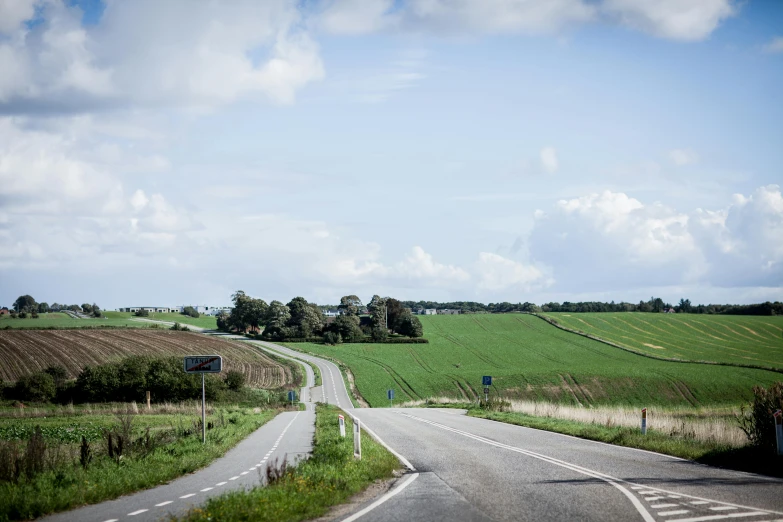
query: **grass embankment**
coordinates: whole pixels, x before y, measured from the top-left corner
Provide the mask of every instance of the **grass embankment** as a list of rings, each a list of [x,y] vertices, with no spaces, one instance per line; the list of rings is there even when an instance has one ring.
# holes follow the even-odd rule
[[[148,328],[157,324],[149,321],[139,321],[138,319],[148,319],[156,321],[177,322],[186,325],[209,329],[216,329],[216,318],[211,316],[202,316],[196,318],[176,313],[150,313],[149,317],[137,318],[133,313],[102,311],[104,317],[99,318],[75,319],[63,313],[56,312],[39,314],[38,318],[32,318],[28,315],[25,319],[18,318],[14,319],[9,316],[0,316],[0,329],[66,329],[89,328]],[[165,325],[156,325],[160,328],[166,328]]]
[[[231,409],[215,409],[206,419],[216,427],[207,431],[207,445],[202,445],[200,427],[194,424],[201,419],[192,415],[133,415],[133,440],[146,439],[146,429],[150,429],[152,444],[133,445],[132,453],[128,454],[127,444],[122,458],[110,458],[102,428],[116,427],[117,418],[111,427],[109,417],[59,417],[46,423],[46,429],[42,430],[47,447],[46,460],[61,460],[59,465],[45,467],[43,471],[30,477],[23,475],[16,481],[0,481],[0,520],[25,520],[87,504],[96,503],[167,482],[181,475],[192,472],[208,464],[276,415],[276,411],[262,411],[235,408]],[[0,436],[12,440],[0,442],[7,449],[14,439],[29,435],[29,427],[44,424],[44,419],[13,420],[13,428],[0,432]],[[79,463],[79,444],[74,443],[71,430],[79,426],[83,427],[78,432],[91,441],[92,460],[85,470]]]
[[[162,321],[194,326],[207,329],[217,329],[217,320],[215,316],[201,315],[197,318],[178,313],[151,313],[146,317],[136,317],[132,312],[111,312],[107,311],[103,314],[110,320],[125,320],[134,323],[144,325],[145,321],[131,321],[131,319],[148,319],[154,321]]]
[[[314,518],[325,514],[332,506],[343,503],[353,495],[363,490],[376,480],[393,477],[393,471],[400,468],[400,462],[383,447],[365,433],[361,436],[362,460],[355,460],[353,456],[353,431],[350,416],[346,415],[346,438],[339,437],[337,415],[342,412],[334,406],[319,404],[316,409],[316,429],[312,456],[284,473],[281,478],[264,487],[258,487],[248,491],[232,492],[210,500],[203,506],[193,510],[186,516],[177,520],[190,522],[219,520],[224,521],[296,521]]]
[[[561,326],[595,336],[650,356],[692,361],[708,361],[724,364],[749,365],[783,370],[783,316],[746,316],[646,313],[548,313],[541,314],[554,320]]]
[[[535,316],[524,314],[493,315],[421,316],[429,344],[407,345],[347,344],[335,346],[307,343],[288,344],[294,348],[335,359],[350,368],[362,396],[374,407],[387,406],[386,389],[395,389],[397,400],[420,400],[428,397],[447,396],[468,401],[476,400],[482,392],[481,375],[493,375],[493,392],[507,398],[579,405],[701,406],[706,405],[735,405],[750,399],[754,384],[767,386],[781,379],[781,373],[754,369],[657,360],[561,330]]]
[[[537,429],[544,430],[611,444],[661,453],[710,465],[783,478],[783,469],[771,454],[750,446],[737,447],[723,442],[695,437],[687,431],[679,434],[648,428],[646,435],[642,435],[640,428],[624,426],[613,426],[547,417],[541,417],[520,413],[498,412],[472,408],[467,411],[469,416],[487,419]]]

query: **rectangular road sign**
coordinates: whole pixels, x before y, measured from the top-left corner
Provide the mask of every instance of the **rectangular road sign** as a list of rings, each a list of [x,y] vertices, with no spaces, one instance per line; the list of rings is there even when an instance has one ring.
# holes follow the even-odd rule
[[[202,355],[200,356],[186,356],[184,359],[184,369],[186,373],[219,373],[222,369],[222,357],[218,355]]]
[[[296,396],[296,392],[292,390],[291,389],[288,393],[288,400],[293,402],[295,400]]]
[[[483,376],[482,381],[483,386],[491,386],[492,384],[492,377],[490,376]]]
[[[387,389],[387,398],[390,400],[394,399],[394,395],[395,393],[393,389],[389,389],[388,391]]]

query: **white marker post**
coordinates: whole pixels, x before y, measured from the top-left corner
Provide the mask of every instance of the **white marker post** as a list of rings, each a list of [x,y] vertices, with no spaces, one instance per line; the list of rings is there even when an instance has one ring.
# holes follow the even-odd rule
[[[338,419],[340,435],[341,437],[345,438],[346,434],[345,427],[345,423],[344,416],[339,414]]]
[[[641,431],[642,435],[646,435],[647,427],[647,408],[643,408],[641,411],[642,416],[641,423]]]
[[[222,357],[218,355],[210,355],[208,356],[186,356],[184,359],[184,371],[187,373],[200,373],[202,376],[202,443],[206,443],[205,399],[205,373],[219,373],[222,369]]]
[[[773,414],[775,425],[776,434],[777,450],[777,456],[783,456],[783,411],[779,409]]]
[[[354,458],[361,460],[361,432],[360,421],[358,418],[354,418],[353,430],[354,440]]]

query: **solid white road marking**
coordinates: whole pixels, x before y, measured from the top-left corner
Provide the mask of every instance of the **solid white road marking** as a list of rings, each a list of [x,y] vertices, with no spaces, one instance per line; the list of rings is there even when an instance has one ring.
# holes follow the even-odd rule
[[[105,521],[103,522],[118,522],[118,519],[110,519]]]
[[[128,513],[128,516],[135,516],[137,515],[148,511],[148,509],[141,509],[130,513]]]
[[[708,501],[703,501],[699,500],[701,501],[696,501],[690,502],[690,504],[695,505],[701,505],[711,503]]]
[[[660,516],[666,516],[679,515],[689,513],[689,510],[672,510],[674,511],[669,511],[656,513]]]
[[[629,499],[636,509],[646,522],[655,522],[655,520],[633,493],[618,483],[619,479],[557,459],[527,450],[494,441],[471,433],[417,417],[406,413],[401,414],[418,421],[430,424],[444,430],[453,432],[486,444],[516,452],[589,476],[605,481],[620,491]]]
[[[350,517],[346,518],[341,522],[352,522],[379,506],[391,498],[399,493],[415,480],[420,475],[417,473],[413,473],[408,479],[393,490],[387,493],[373,503]]]
[[[391,453],[395,456],[411,471],[416,471],[415,467],[403,456],[396,451],[392,448],[386,443],[360,419],[362,429],[383,446]],[[351,416],[354,421],[358,418],[350,412],[346,412]]]
[[[215,485],[217,486],[222,486],[228,483],[224,481],[225,482],[220,482]]]
[[[208,487],[200,490],[202,492],[206,492],[211,490],[215,488],[212,487]]]
[[[675,507],[679,505],[670,503],[668,504],[663,504],[651,505],[650,507],[653,509],[661,509]]]
[[[683,519],[671,519],[667,522],[700,522],[714,520],[745,517],[763,515],[769,514],[768,512],[760,511],[752,511],[754,512],[739,513],[735,513],[723,515],[718,515],[706,516]]]
[[[719,506],[717,507],[713,507],[709,508],[710,510],[715,511],[734,510],[738,509],[737,508],[732,506]]]
[[[167,501],[156,504],[154,505],[157,507],[161,507],[172,503],[174,501]]]
[[[656,496],[654,497],[643,497],[648,501],[656,501],[666,498],[662,496]]]
[[[184,499],[192,497],[196,495],[195,493],[190,493],[192,494],[187,494],[179,497],[180,499]]]

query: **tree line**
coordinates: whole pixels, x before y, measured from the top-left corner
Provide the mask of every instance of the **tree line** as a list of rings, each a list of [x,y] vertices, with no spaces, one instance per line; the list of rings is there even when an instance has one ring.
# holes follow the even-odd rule
[[[83,303],[82,305],[70,305],[55,303],[49,304],[45,302],[38,303],[32,296],[28,295],[18,296],[12,306],[12,311],[10,315],[14,318],[26,318],[28,315],[36,319],[40,313],[44,313],[66,311],[81,313],[98,318],[102,316],[102,309],[96,304]],[[2,307],[7,310],[9,308]]]
[[[309,340],[319,339],[328,344],[339,344],[345,342],[386,342],[391,337],[421,338],[423,332],[421,323],[401,301],[392,298],[375,295],[365,307],[357,295],[342,296],[338,309],[340,314],[333,318],[325,318],[321,307],[301,297],[296,297],[286,304],[276,300],[267,304],[264,300],[251,297],[239,290],[232,297],[234,306],[230,314],[217,315],[217,325],[220,330],[259,333],[263,339],[272,341]]]

